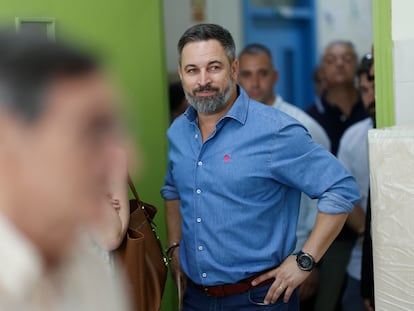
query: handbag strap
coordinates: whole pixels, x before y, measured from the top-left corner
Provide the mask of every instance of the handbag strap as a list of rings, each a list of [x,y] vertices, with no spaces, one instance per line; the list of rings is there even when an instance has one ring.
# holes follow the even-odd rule
[[[129,173],[128,174],[128,184],[132,192],[132,193],[137,201],[140,203],[142,202],[135,187],[131,177]]]
[[[141,200],[136,189],[132,180],[132,179],[128,173],[128,184],[135,198],[136,204],[130,204],[130,214],[134,213],[137,209],[138,208],[143,212],[148,221],[151,225],[152,226],[156,226],[153,222],[154,217],[157,212],[157,208],[151,204],[146,203]]]

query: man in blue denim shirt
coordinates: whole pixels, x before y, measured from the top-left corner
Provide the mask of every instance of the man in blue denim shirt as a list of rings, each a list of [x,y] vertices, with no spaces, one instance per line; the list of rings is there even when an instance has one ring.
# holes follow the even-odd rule
[[[298,310],[297,288],[307,277],[341,229],[348,215],[360,198],[355,181],[332,155],[314,142],[304,127],[288,115],[250,99],[237,83],[238,62],[235,57],[235,47],[231,34],[220,26],[212,24],[200,24],[189,28],[179,40],[179,74],[190,106],[184,115],[175,120],[168,132],[169,146],[167,175],[161,193],[165,200],[168,241],[172,269],[180,288],[185,288],[183,310]],[[296,239],[295,235],[301,192],[319,200],[315,228],[299,254],[292,254]]]

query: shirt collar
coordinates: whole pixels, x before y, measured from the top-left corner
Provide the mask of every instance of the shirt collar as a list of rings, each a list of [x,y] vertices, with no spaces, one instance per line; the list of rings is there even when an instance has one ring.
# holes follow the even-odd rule
[[[279,107],[285,103],[285,102],[281,96],[280,95],[276,95],[275,97],[274,104],[273,102],[272,107],[279,109],[281,108]]]
[[[250,99],[247,94],[243,89],[243,88],[237,85],[238,96],[229,111],[221,119],[230,118],[234,119],[244,125],[246,121],[247,117],[247,113]],[[197,111],[190,105],[184,113],[189,122],[193,122],[197,120]]]
[[[9,293],[11,297],[14,297],[19,300],[23,299],[37,286],[38,282],[41,278],[43,271],[43,264],[40,255],[32,244],[7,220],[4,216],[0,215],[0,248],[2,251],[2,256],[0,256],[0,267],[2,267],[0,275],[0,287]]]
[[[184,114],[188,120],[190,122],[194,122],[197,118],[197,111],[191,106],[189,106],[184,113]]]

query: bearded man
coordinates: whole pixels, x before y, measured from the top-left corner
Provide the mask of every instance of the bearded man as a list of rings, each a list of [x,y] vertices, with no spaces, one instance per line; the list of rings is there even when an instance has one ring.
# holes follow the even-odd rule
[[[169,147],[167,175],[161,193],[165,200],[168,240],[172,269],[183,297],[182,310],[299,310],[297,288],[308,276],[341,229],[359,196],[355,181],[329,152],[314,142],[305,128],[297,121],[283,112],[250,99],[244,90],[237,84],[238,62],[235,56],[235,46],[231,34],[219,25],[199,24],[188,29],[178,42],[180,78],[190,106],[184,114],[175,120],[168,131]],[[313,198],[319,198],[317,220],[313,231],[300,252],[294,255],[301,191]]]

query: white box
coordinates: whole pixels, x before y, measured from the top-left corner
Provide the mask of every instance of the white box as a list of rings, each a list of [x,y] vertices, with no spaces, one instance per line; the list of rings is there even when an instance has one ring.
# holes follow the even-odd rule
[[[368,135],[369,141],[370,176],[371,190],[372,226],[375,296],[376,310],[386,311],[399,310],[414,311],[414,126],[397,126],[389,128],[370,130]]]

